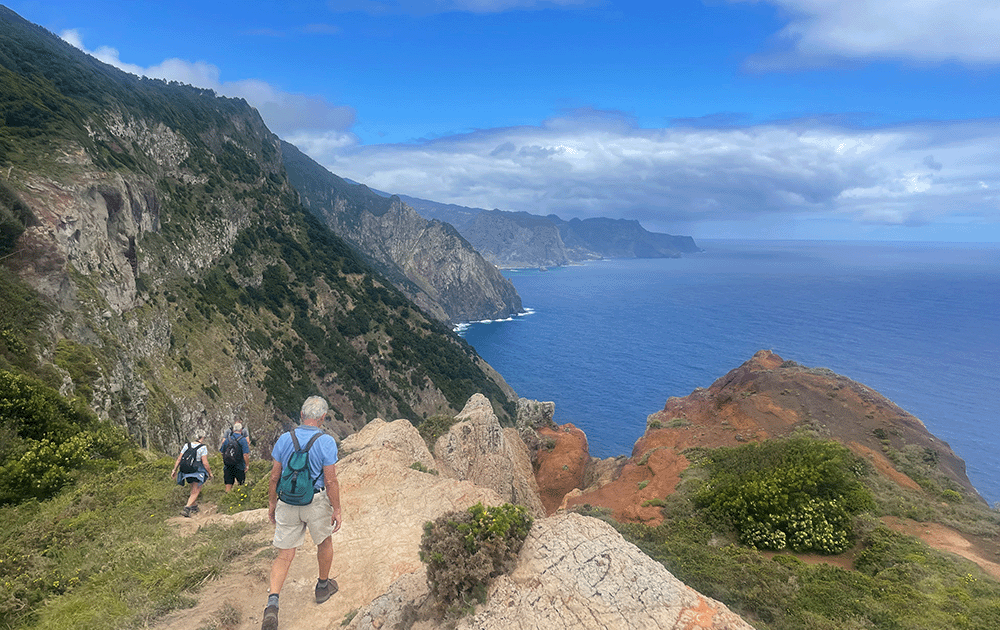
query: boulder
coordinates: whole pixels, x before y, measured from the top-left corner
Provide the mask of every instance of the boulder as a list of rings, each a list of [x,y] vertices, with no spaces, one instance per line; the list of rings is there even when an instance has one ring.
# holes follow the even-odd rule
[[[434,453],[438,469],[443,476],[472,482],[477,485],[495,490],[506,502],[524,505],[534,517],[545,516],[545,509],[540,499],[528,451],[515,428],[503,429],[489,401],[483,394],[476,394],[471,397],[462,411],[456,417],[457,421],[446,434],[441,436],[434,445]]]
[[[536,521],[520,553],[517,565],[511,574],[494,579],[486,602],[474,615],[458,620],[457,630],[498,630],[512,628],[534,628],[588,630],[652,628],[671,630],[753,630],[751,626],[721,603],[698,593],[678,580],[661,565],[644,554],[603,521],[575,514],[564,514]],[[421,618],[419,611],[426,609],[428,591],[425,579],[412,574],[398,581],[385,593],[360,610],[349,625],[351,629],[403,628],[425,630],[439,627],[439,622]]]

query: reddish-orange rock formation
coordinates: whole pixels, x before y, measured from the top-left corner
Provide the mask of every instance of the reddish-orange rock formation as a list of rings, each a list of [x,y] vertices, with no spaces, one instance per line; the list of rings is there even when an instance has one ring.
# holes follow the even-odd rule
[[[547,511],[551,511],[559,495],[565,508],[585,504],[610,508],[615,519],[656,523],[661,519],[659,507],[642,504],[672,494],[688,462],[682,452],[693,447],[715,448],[787,435],[798,429],[808,430],[819,436],[839,441],[872,463],[879,472],[902,487],[917,488],[917,484],[894,466],[883,453],[886,449],[918,448],[936,460],[940,469],[970,493],[976,494],[965,473],[965,464],[946,443],[931,435],[919,420],[870,388],[823,368],[807,368],[763,349],[742,365],[726,374],[707,389],[697,389],[686,397],[669,399],[662,410],[650,416],[647,431],[636,443],[630,458],[615,465],[615,476],[609,481],[592,483],[592,474],[572,492],[565,490],[569,481],[581,479],[568,460],[579,461],[581,438],[570,442],[561,435],[545,437],[556,439],[548,460],[539,456],[539,484]],[[560,475],[552,468],[565,465],[574,470],[573,474]]]

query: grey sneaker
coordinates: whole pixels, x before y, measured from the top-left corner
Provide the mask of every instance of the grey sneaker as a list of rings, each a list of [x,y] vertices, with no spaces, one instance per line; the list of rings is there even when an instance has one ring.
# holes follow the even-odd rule
[[[184,517],[190,517],[191,512],[191,508],[187,506],[186,506],[181,510],[181,515]]]
[[[334,594],[338,591],[338,583],[333,579],[329,579],[325,587],[320,585],[318,580],[315,590],[315,599],[318,604],[325,602]]]
[[[278,624],[278,606],[267,606],[263,612],[262,630],[277,630]]]

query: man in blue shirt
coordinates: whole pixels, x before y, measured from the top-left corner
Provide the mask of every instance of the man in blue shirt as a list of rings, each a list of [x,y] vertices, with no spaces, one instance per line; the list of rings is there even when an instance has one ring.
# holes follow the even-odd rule
[[[249,458],[250,446],[244,432],[242,423],[237,421],[233,425],[232,429],[218,450],[225,455],[227,445],[233,441],[238,447],[238,456],[235,462],[229,463],[223,456],[223,466],[225,489],[227,493],[231,491],[234,483],[245,484],[246,471],[249,465]]]
[[[276,630],[279,594],[298,546],[303,544],[306,528],[316,545],[319,577],[315,590],[316,603],[324,603],[338,588],[336,581],[330,578],[333,552],[332,545],[332,534],[341,528],[341,512],[339,486],[336,473],[337,445],[333,437],[323,432],[309,450],[310,477],[315,480],[312,503],[302,506],[291,505],[277,499],[277,486],[283,470],[295,449],[290,432],[282,435],[272,449],[272,468],[269,484],[269,517],[275,528],[273,544],[280,550],[272,566],[268,602],[264,612],[262,630]],[[327,401],[320,396],[311,396],[303,403],[300,413],[300,426],[294,429],[299,445],[303,448],[317,432],[322,433],[321,426],[329,409]]]

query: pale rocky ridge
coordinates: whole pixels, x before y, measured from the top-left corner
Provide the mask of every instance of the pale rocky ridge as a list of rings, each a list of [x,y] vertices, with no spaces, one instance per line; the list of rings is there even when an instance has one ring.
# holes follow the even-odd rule
[[[334,537],[333,572],[341,590],[328,602],[316,606],[311,595],[316,577],[315,548],[309,540],[297,553],[281,595],[279,619],[282,630],[333,629],[344,626],[356,629],[393,628],[423,630],[442,626],[422,613],[430,608],[425,570],[418,553],[424,523],[451,511],[461,511],[474,504],[497,505],[513,499],[512,485],[534,493],[526,450],[513,430],[502,431],[483,396],[471,397],[459,420],[435,446],[435,457],[409,420],[375,420],[340,443],[341,459],[337,466],[342,498],[343,527]],[[493,581],[486,604],[458,623],[458,628],[535,628],[612,629],[641,628],[745,630],[752,628],[722,604],[691,590],[602,521],[574,514],[547,517],[538,514],[512,573]],[[219,579],[192,609],[175,612],[157,626],[158,630],[181,630],[210,623],[222,603],[238,608],[242,629],[258,628],[266,595],[268,560],[259,558],[241,573]],[[266,509],[229,516],[206,514],[174,521],[182,533],[207,524],[237,521],[266,522]],[[486,459],[505,452],[524,459],[504,471],[476,453],[487,453]],[[272,529],[266,526],[254,540],[265,547]],[[493,473],[472,473],[481,483],[456,477],[478,469]],[[534,496],[520,495],[521,500],[540,506],[536,491]],[[417,471],[414,464],[423,469],[442,471],[438,474]]]

